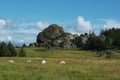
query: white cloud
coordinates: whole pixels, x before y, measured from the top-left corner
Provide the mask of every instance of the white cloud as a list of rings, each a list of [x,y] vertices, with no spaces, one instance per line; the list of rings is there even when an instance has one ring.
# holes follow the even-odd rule
[[[18,27],[16,23],[14,21],[10,19],[6,19],[6,26],[10,28],[17,28]]]
[[[16,41],[20,43],[24,43],[26,42],[22,39]]]
[[[8,36],[6,37],[8,41],[11,41],[12,39],[12,37],[10,36]]]
[[[85,17],[79,16],[78,17],[76,20],[75,24],[73,24],[65,28],[66,30],[67,31],[74,34],[78,34],[87,32],[87,33],[92,30],[92,27],[90,21],[87,21],[83,18]]]
[[[101,30],[109,29],[114,28],[120,28],[120,21],[115,20],[111,19],[99,19],[95,21],[98,23],[92,26],[92,30],[98,35],[100,34]]]
[[[6,25],[6,21],[4,19],[0,19],[0,28],[4,27]]]
[[[120,22],[115,20],[109,19],[102,19],[100,20],[105,22],[104,26],[103,24],[103,29],[118,28],[120,28]]]
[[[11,41],[17,43],[17,42],[20,43],[24,43],[28,44],[29,43],[34,42],[36,41],[36,37],[40,31],[41,31],[45,28],[48,27],[48,23],[39,21],[37,22],[29,22],[24,19],[22,21],[18,22],[15,21],[10,19],[6,19],[2,18],[4,19],[0,19],[0,41]],[[100,20],[105,23],[100,24],[96,24],[99,26],[96,26],[92,27],[90,21],[87,21],[83,18],[85,17],[79,16],[78,17],[76,20],[75,22],[74,20],[74,24],[69,25],[71,26],[63,27],[65,28],[65,32],[70,32],[76,34],[76,33],[78,34],[87,32],[93,29],[93,30],[97,30],[95,31],[97,32],[104,28],[104,29],[108,28],[106,29],[114,27],[116,28],[120,28],[120,21],[113,20],[107,19],[102,19]]]
[[[0,20],[0,41],[4,41],[6,42],[10,41],[16,44],[21,44],[25,43],[27,44],[31,43],[36,42],[36,37],[40,31],[43,31],[41,30],[45,28],[49,25],[47,23],[39,22],[28,22],[24,20],[22,21],[24,22],[19,21],[21,22],[17,22],[13,20],[9,19],[3,19],[5,18],[1,19]]]
[[[88,32],[92,29],[90,21],[85,21],[85,19],[81,16],[80,16],[77,18],[76,29],[78,32]]]
[[[6,40],[5,37],[0,37],[0,41],[5,41]]]
[[[0,40],[1,41],[6,41],[4,42],[8,41],[11,41],[12,39],[12,37],[11,36],[1,35]]]
[[[36,27],[43,30],[44,28],[48,27],[48,24],[46,23],[41,22],[37,22],[35,25]]]

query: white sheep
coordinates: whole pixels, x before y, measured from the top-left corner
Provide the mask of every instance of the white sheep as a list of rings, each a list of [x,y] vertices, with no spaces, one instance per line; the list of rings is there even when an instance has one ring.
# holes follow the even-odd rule
[[[14,63],[14,60],[8,60],[8,63]]]
[[[65,64],[67,62],[63,61],[60,61],[59,65],[60,64]]]
[[[31,60],[28,60],[25,62],[30,63],[31,63]]]
[[[46,64],[46,61],[44,60],[42,60],[42,64]]]

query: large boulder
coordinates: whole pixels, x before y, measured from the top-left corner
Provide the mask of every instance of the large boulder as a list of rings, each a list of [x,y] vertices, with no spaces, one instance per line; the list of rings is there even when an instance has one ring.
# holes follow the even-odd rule
[[[59,26],[55,24],[51,24],[53,25],[47,26],[49,27],[43,30],[43,31],[38,34],[37,39],[37,43],[41,45],[42,43],[42,45],[46,45],[54,47],[61,47],[68,48],[72,48],[72,44],[71,39],[74,39],[74,36],[73,35],[69,33],[65,33],[62,27]]]
[[[60,37],[64,34],[64,32],[63,28],[55,24],[53,24],[48,27],[49,28],[44,29],[43,34],[45,38],[53,40]]]
[[[37,37],[37,43],[46,43],[51,42],[51,40],[45,37],[43,33],[44,32],[40,32]]]
[[[50,40],[54,40],[60,37],[64,34],[64,32],[63,28],[55,24],[50,25],[48,28],[47,28],[42,31],[44,32],[40,32],[37,37],[37,43],[47,43],[52,41]]]

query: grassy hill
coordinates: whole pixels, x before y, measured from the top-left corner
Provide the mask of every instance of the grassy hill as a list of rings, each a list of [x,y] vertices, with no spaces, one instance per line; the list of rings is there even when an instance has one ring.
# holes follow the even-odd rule
[[[61,50],[47,51],[41,48],[25,48],[27,55],[27,57],[1,57],[0,60],[0,79],[3,80],[120,80],[120,55],[117,53],[116,52],[117,58],[115,55],[115,58],[111,59],[107,59],[103,57],[102,58],[98,57],[97,58],[96,52],[87,51],[75,50]],[[41,62],[42,60],[46,60],[47,62],[46,64],[42,65]],[[13,60],[16,62],[12,63],[14,64],[8,63],[8,60]],[[61,62],[63,60],[67,63],[65,64],[59,64],[60,60]],[[29,63],[26,63],[27,60],[31,60],[33,62]]]

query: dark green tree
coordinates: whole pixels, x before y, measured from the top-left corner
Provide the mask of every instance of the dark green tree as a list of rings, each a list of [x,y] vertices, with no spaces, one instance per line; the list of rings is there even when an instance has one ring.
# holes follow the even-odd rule
[[[5,42],[2,42],[0,46],[0,56],[7,56],[5,57],[10,56],[11,56],[11,53],[8,47]]]
[[[120,49],[120,29],[118,28],[114,28],[110,29],[102,30],[100,35],[105,35],[107,40],[106,42],[108,43],[108,42],[110,43],[106,46],[110,46],[112,49],[115,48]]]
[[[10,51],[11,55],[9,56],[17,56],[17,51],[16,51],[14,46],[13,46],[11,42],[9,42],[8,45],[8,47]]]
[[[23,47],[27,47],[27,45],[25,43],[21,46]]]
[[[21,47],[19,51],[19,52],[18,56],[21,57],[25,57],[26,55],[26,53],[23,47]]]
[[[0,56],[2,56],[2,50],[1,41],[0,44]]]

